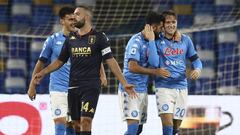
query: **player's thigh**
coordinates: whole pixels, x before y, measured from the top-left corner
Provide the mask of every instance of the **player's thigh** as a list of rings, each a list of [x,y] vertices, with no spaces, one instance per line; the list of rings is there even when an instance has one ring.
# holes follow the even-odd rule
[[[163,88],[157,88],[156,91],[156,99],[159,116],[160,114],[169,113],[174,113],[174,109],[176,97],[177,96],[176,91],[175,89]]]
[[[82,93],[81,113],[81,117],[88,117],[93,118],[96,111],[96,109],[100,93],[100,87],[96,86],[97,87],[85,88]]]
[[[76,121],[77,119],[79,122],[80,118],[81,112],[80,113],[81,107],[81,92],[77,89],[79,88],[73,88],[75,89],[70,89],[68,92],[68,112],[71,117],[71,119]]]
[[[176,104],[174,110],[174,119],[178,120],[182,120],[184,117],[186,113],[187,103],[188,90],[186,89],[179,89],[181,90],[176,90],[178,91],[178,95],[176,100]]]
[[[122,117],[123,120],[127,120],[129,119],[141,121],[143,118],[143,117],[142,113],[146,113],[146,110],[143,110],[147,108],[146,106],[147,104],[146,99],[147,101],[147,94],[145,93],[137,93],[138,97],[139,98],[130,98],[126,92],[122,92],[120,91],[118,92],[120,107],[120,109]]]
[[[50,92],[50,98],[51,106],[51,110],[53,118],[53,119],[62,118],[60,117],[65,117],[67,116],[68,108],[67,96],[67,92],[60,92],[52,91],[54,92]]]

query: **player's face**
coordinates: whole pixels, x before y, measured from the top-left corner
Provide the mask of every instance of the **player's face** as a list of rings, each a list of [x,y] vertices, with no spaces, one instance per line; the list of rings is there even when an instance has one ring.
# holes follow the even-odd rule
[[[152,24],[154,35],[155,33],[155,39],[158,38],[162,28],[162,23],[158,23],[160,24]]]
[[[76,8],[74,12],[76,20],[75,27],[79,28],[79,29],[83,27],[85,24],[86,20],[85,19],[86,15],[86,11],[82,8]]]
[[[164,26],[164,28],[165,34],[173,36],[177,29],[177,21],[175,17],[171,15],[167,15],[165,19]]]
[[[69,31],[74,31],[75,27],[76,20],[74,14],[71,14],[67,15],[62,19],[61,20],[63,26]]]

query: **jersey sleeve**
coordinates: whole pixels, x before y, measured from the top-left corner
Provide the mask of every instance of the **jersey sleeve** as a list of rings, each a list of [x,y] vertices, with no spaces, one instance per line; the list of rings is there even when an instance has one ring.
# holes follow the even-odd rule
[[[155,42],[157,41],[149,41],[148,56],[148,62],[151,66],[156,67],[160,66],[159,65],[159,56],[157,52],[157,48]]]
[[[39,59],[40,60],[44,62],[46,62],[50,59],[52,52],[53,38],[52,37],[48,37],[44,43],[42,50],[40,54]]]
[[[110,47],[110,43],[108,38],[107,37],[104,33],[101,33],[99,38],[101,53],[104,61],[105,60],[113,57],[112,52]]]
[[[130,40],[127,45],[128,46],[126,52],[127,50],[128,59],[129,61],[133,60],[136,61],[140,61],[140,51],[141,47],[140,49],[141,40],[137,38],[134,38],[130,39]]]
[[[191,41],[190,37],[187,36],[186,38],[187,42],[186,40],[187,44],[187,58],[189,58],[197,54],[196,49],[194,47],[192,40]]]
[[[59,60],[65,63],[67,62],[70,56],[70,48],[69,41],[67,38],[64,43],[59,56],[58,59]]]

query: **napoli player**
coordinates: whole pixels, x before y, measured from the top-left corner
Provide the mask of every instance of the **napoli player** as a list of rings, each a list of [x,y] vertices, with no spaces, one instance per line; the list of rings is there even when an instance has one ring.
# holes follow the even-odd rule
[[[169,77],[169,72],[164,69],[158,69],[148,68],[148,49],[155,48],[155,40],[158,40],[160,31],[161,31],[161,26],[162,16],[152,11],[146,18],[145,27],[143,31],[136,34],[132,36],[128,43],[126,47],[124,59],[124,66],[123,73],[125,77],[128,82],[135,85],[135,89],[137,93],[138,97],[134,99],[129,97],[120,83],[119,86],[119,96],[121,112],[123,119],[127,121],[127,130],[124,135],[138,135],[142,132],[143,124],[146,123],[147,115],[147,107],[148,101],[147,97],[148,75],[159,75],[165,77]],[[153,57],[151,61],[154,61],[160,57]]]
[[[191,79],[195,79],[199,78],[202,68],[202,64],[199,58],[192,42],[189,36],[182,34],[180,42],[173,41],[173,36],[177,29],[177,15],[173,11],[169,10],[170,11],[164,11],[162,14],[164,18],[163,26],[164,28],[164,34],[160,38],[160,39],[157,43],[157,50],[160,58],[156,61],[151,61],[150,64],[153,65],[160,65],[157,67],[166,68],[171,74],[171,76],[166,78],[160,77],[156,77],[155,81],[157,105],[160,117],[161,117],[163,128],[163,135],[175,135],[178,131],[186,112],[186,105],[188,92],[187,87],[187,77]],[[186,74],[186,62],[188,58],[191,62],[193,69],[189,72],[188,77]],[[156,57],[155,53],[149,53],[152,54],[148,57]]]

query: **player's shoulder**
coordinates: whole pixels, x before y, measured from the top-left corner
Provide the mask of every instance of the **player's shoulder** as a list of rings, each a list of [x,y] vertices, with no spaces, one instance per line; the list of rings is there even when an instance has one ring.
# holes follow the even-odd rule
[[[101,31],[96,31],[95,29],[95,32],[94,32],[97,37],[97,38],[102,39],[108,41],[109,41],[109,39],[105,32]]]
[[[130,39],[128,43],[128,44],[132,45],[130,44],[141,44],[145,41],[143,35],[142,36],[141,32],[134,34]]]
[[[181,34],[182,41],[186,41],[191,40],[190,36],[189,36],[185,34]]]

